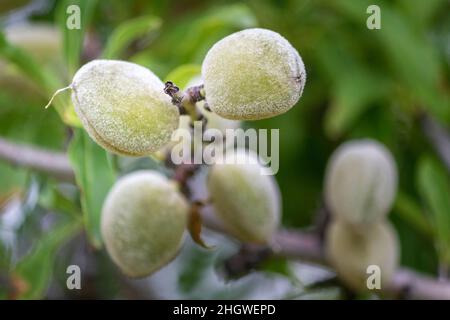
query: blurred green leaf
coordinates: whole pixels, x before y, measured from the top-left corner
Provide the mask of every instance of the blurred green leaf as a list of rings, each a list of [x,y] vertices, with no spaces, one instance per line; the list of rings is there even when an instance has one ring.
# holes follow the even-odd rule
[[[0,176],[2,177],[0,187],[0,207],[9,200],[12,195],[19,194],[25,189],[26,181],[27,174],[25,170],[20,170],[8,164],[0,163]]]
[[[157,44],[149,49],[138,53],[129,59],[132,61],[147,66],[161,76],[165,75],[172,69],[181,64],[196,63],[201,63],[206,53],[213,44],[225,36],[238,30],[257,26],[257,21],[252,11],[244,4],[232,4],[225,6],[214,6],[205,10],[198,11],[180,19],[176,19],[173,23],[167,22],[168,29],[162,33]]]
[[[407,89],[417,101],[415,103],[421,107],[431,112],[447,123],[450,121],[450,102],[448,97],[440,87],[442,75],[439,56],[432,44],[427,38],[418,36],[418,33],[404,17],[396,11],[383,8],[383,26],[380,33],[380,42],[387,55],[392,66],[402,80],[407,85]]]
[[[199,286],[203,278],[204,273],[212,266],[214,262],[215,256],[209,252],[194,247],[187,258],[187,262],[183,266],[179,273],[178,280],[178,284],[179,288],[182,293],[188,293],[194,290],[198,286]]]
[[[102,242],[100,230],[101,209],[105,198],[115,180],[116,176],[115,171],[111,168],[106,151],[91,140],[87,133],[82,129],[78,129],[75,133],[74,137],[70,144],[68,152],[70,160],[74,169],[77,184],[81,191],[81,201],[84,217],[84,221],[88,236],[92,244],[97,248],[101,246]]]
[[[165,81],[171,81],[179,87],[180,89],[184,90],[191,80],[195,77],[200,75],[201,73],[201,66],[194,64],[186,64],[180,66],[173,70],[166,76]]]
[[[68,197],[59,190],[57,184],[50,182],[44,185],[43,189],[39,195],[39,204],[45,208],[59,212],[63,213],[68,214],[74,218],[81,218],[81,208],[78,207],[76,201]]]
[[[9,292],[9,280],[7,276],[10,272],[12,257],[12,250],[6,246],[4,242],[0,238],[0,300],[4,300],[7,299]],[[1,222],[0,227],[1,229]]]
[[[9,271],[11,266],[12,256],[12,250],[8,247],[7,247],[3,241],[3,240],[0,239],[0,272]],[[1,228],[1,223],[0,226]]]
[[[418,231],[429,237],[434,237],[435,233],[432,226],[426,216],[423,212],[421,208],[416,202],[415,200],[406,194],[400,191],[397,196],[393,211],[400,216],[409,224],[410,224]]]
[[[49,99],[55,91],[63,86],[52,71],[45,68],[37,63],[30,54],[25,51],[10,44],[6,39],[3,33],[0,31],[0,56],[18,68],[21,72],[32,80],[38,87],[42,89],[42,95]],[[58,95],[54,100],[53,104],[64,122],[70,125],[79,125],[79,121],[76,115],[73,107],[67,95]],[[42,112],[45,112],[43,104],[42,108]]]
[[[158,30],[162,24],[162,20],[156,16],[148,15],[125,21],[116,28],[109,38],[103,52],[103,57],[107,59],[115,59],[119,58],[125,49],[134,41]]]
[[[37,103],[21,95],[15,97],[5,92],[0,92],[0,136],[8,139],[9,141],[36,145],[49,149],[57,150],[63,148],[65,137],[64,125],[55,111],[50,110],[44,111],[39,104],[40,98]],[[0,162],[0,204],[7,199],[13,194],[20,193],[25,187],[29,170],[8,164],[4,162]]]
[[[172,41],[172,45],[176,45],[177,49],[172,51],[173,58],[178,57],[180,61],[197,61],[196,57],[203,59],[203,55],[213,43],[217,41],[217,36],[223,37],[225,33],[230,33],[234,30],[248,28],[256,26],[257,22],[255,17],[251,10],[244,4],[235,4],[231,5],[213,8],[210,10],[201,12],[199,16],[195,17],[191,22],[185,21],[183,23],[177,24],[171,35],[168,35],[168,41]],[[200,58],[197,54],[199,50],[203,51]]]
[[[420,161],[418,168],[418,188],[430,212],[436,229],[438,250],[441,259],[448,264],[450,263],[450,185],[449,178],[445,169],[436,161],[428,157],[426,157]]]
[[[80,57],[82,52],[84,37],[88,26],[93,16],[95,8],[97,4],[97,0],[63,0],[58,2],[58,7],[55,12],[56,14],[56,18],[63,34],[63,47],[64,53],[70,77],[78,70],[80,63]],[[80,11],[80,29],[69,29],[67,25],[68,19],[76,13],[75,11],[71,11],[70,9],[78,7]]]
[[[65,140],[65,127],[59,118],[57,113],[51,110],[44,110],[38,102],[33,102],[22,100],[20,96],[15,98],[4,96],[0,91],[0,135],[11,140],[16,141],[20,143],[33,144],[43,147],[47,149],[59,150],[63,148]]]
[[[413,24],[414,20],[410,20],[399,10],[390,4],[384,2],[379,4],[381,11],[381,30],[366,31],[374,37],[370,38],[376,41],[387,63],[400,81],[399,85],[402,87],[402,92],[413,98],[413,107],[419,107],[428,110],[445,122],[450,123],[450,97],[440,86],[443,76],[441,62],[437,51],[432,42],[425,35],[425,31],[417,24]],[[364,11],[372,3],[368,0],[354,1],[338,0],[330,3],[361,26],[365,26],[367,16]]]
[[[299,284],[301,283],[292,270],[288,260],[284,258],[272,258],[263,262],[263,263],[260,268],[262,270],[266,272],[276,273],[287,277],[294,283],[298,285]]]
[[[384,97],[388,91],[388,81],[383,77],[367,70],[359,69],[355,70],[348,70],[344,73],[340,75],[340,79],[336,83],[334,91],[332,103],[326,114],[325,121],[325,130],[328,136],[333,139],[338,138],[349,129],[376,99],[380,99]]]
[[[445,11],[445,5],[448,4],[448,0],[429,0],[425,1],[421,0],[398,0],[400,7],[409,15],[410,19],[419,24],[425,26],[429,24],[432,20],[434,16],[440,9]]]
[[[18,298],[23,299],[37,299],[42,298],[46,291],[52,276],[54,262],[57,251],[60,247],[80,230],[81,225],[73,220],[69,220],[54,227],[39,239],[37,241],[30,253],[20,260],[14,269],[13,276],[13,283],[16,283],[15,287],[19,289]]]
[[[10,44],[7,40],[2,32],[0,32],[0,57],[4,58],[9,62],[18,67],[22,72],[30,77],[36,83],[40,85],[43,90],[43,96],[48,92],[45,92],[51,90],[59,85],[56,77],[52,73],[45,70],[25,51]]]

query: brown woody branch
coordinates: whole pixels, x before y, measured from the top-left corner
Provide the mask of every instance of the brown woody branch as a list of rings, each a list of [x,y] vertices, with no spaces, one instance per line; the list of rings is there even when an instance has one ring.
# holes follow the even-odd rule
[[[73,181],[74,177],[73,171],[65,154],[45,150],[38,148],[25,145],[21,145],[14,143],[0,137],[0,158],[13,165],[24,167],[51,175],[61,180],[68,181]]]
[[[253,260],[249,266],[272,256],[278,256],[312,262],[320,265],[329,266],[323,253],[319,237],[313,233],[306,233],[296,230],[280,230],[275,236],[270,246],[246,246],[246,256],[251,256]],[[74,174],[65,154],[42,150],[38,148],[15,144],[4,139],[0,138],[0,158],[10,163],[47,173],[64,180],[73,179]],[[385,291],[391,296],[410,299],[450,299],[450,281],[439,281],[406,268],[401,268],[395,275],[390,288]],[[217,232],[227,233],[214,213],[212,206],[205,206],[202,211],[202,217],[205,226]],[[182,165],[176,170],[183,170]]]

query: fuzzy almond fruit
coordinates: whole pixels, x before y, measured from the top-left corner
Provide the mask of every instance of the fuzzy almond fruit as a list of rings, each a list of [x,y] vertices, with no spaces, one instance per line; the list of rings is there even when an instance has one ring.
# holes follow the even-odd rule
[[[110,191],[103,205],[101,223],[101,231],[106,248],[113,261],[117,264],[124,274],[131,277],[143,277],[149,275],[169,263],[177,254],[181,246],[187,222],[188,206],[187,202],[178,190],[176,184],[155,171],[137,171],[120,178]]]
[[[210,169],[207,180],[207,186],[210,198],[215,209],[218,215],[232,234],[243,242],[264,243],[268,243],[279,226],[281,211],[280,198],[280,194],[278,186],[273,176],[260,174],[262,166],[258,163],[257,156],[253,153],[249,153],[249,158],[246,158],[244,150],[237,150],[235,154],[237,159],[242,159],[242,163],[238,162],[234,163],[216,163]],[[231,156],[228,152],[227,156]]]
[[[179,113],[177,109],[171,102],[170,97],[163,92],[164,85],[160,79],[149,70],[136,64],[122,61],[110,60],[94,60],[81,67],[75,75],[71,84],[72,94],[72,100],[76,111],[83,125],[93,140],[107,150],[120,155],[141,156],[153,153],[169,142],[172,132],[178,127]]]
[[[221,117],[234,120],[257,120],[272,117],[286,112],[298,102],[302,94],[306,79],[306,73],[303,61],[295,48],[283,37],[278,33],[265,29],[256,28],[244,30],[230,35],[217,42],[209,51],[202,64],[202,74],[207,101],[211,109]]]

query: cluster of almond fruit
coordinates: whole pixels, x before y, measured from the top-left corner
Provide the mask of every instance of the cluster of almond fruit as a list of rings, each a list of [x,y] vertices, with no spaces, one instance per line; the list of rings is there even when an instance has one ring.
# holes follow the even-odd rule
[[[81,67],[68,87],[72,92],[72,100],[77,114],[91,138],[109,152],[127,156],[146,156],[157,152],[169,144],[172,134],[180,125],[180,110],[165,90],[165,84],[151,71],[134,63],[112,60],[94,60]],[[206,118],[218,117],[229,120],[258,120],[282,114],[294,106],[301,96],[306,79],[304,64],[299,54],[285,38],[273,31],[262,29],[247,29],[228,36],[218,42],[209,50],[202,65],[203,94],[211,111],[201,110]],[[120,178],[109,192],[102,210],[101,229],[106,247],[113,260],[126,275],[134,277],[147,276],[163,266],[176,256],[182,244],[187,224],[190,206],[176,182],[155,171],[137,171]],[[244,242],[266,243],[270,240],[280,221],[280,194],[274,177],[261,175],[261,167],[255,154],[249,153],[253,160],[248,163],[218,163],[210,166],[207,182],[209,199],[230,234]],[[233,154],[240,156],[247,151],[236,149]]]

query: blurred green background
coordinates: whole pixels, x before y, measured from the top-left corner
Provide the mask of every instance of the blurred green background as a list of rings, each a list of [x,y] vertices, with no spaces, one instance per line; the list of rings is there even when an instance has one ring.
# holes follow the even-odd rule
[[[118,168],[111,157],[95,145],[80,129],[67,93],[57,96],[54,108],[43,109],[53,91],[69,84],[74,73],[85,62],[98,57],[128,60],[149,68],[162,79],[170,79],[182,86],[198,75],[204,55],[214,43],[230,33],[250,27],[264,27],[278,32],[290,41],[302,56],[307,72],[307,80],[302,99],[288,113],[266,120],[245,123],[245,127],[280,128],[280,169],[277,175],[283,198],[283,223],[285,227],[308,228],[317,222],[317,213],[322,205],[323,175],[329,156],[341,142],[355,138],[373,138],[385,144],[396,158],[400,179],[398,196],[390,217],[400,235],[402,265],[433,275],[450,264],[450,175],[423,132],[422,120],[425,115],[445,126],[450,127],[450,4],[448,0],[355,1],[351,0],[179,1],[74,1],[16,1],[0,0],[0,136],[12,141],[34,145],[57,151],[68,150],[82,192],[72,183],[63,183],[45,175],[0,162],[0,298],[131,298],[135,297],[202,298],[295,298],[299,297],[342,298],[346,295],[334,284],[319,290],[307,287],[309,283],[328,276],[326,271],[283,260],[270,261],[257,272],[234,281],[225,281],[221,275],[221,261],[236,249],[236,243],[223,240],[224,245],[212,252],[188,244],[175,262],[150,279],[138,281],[123,279],[102,249],[97,227],[99,211],[104,196],[117,175],[138,168],[151,168],[158,165],[148,159],[122,159]],[[81,265],[83,272],[83,291],[65,290],[66,268],[70,263]],[[372,3],[381,7],[381,30],[368,30],[366,9]],[[73,3],[81,8],[81,30],[66,29],[67,9]],[[222,238],[213,234],[206,234],[215,242]],[[33,25],[18,27],[26,22]]]

